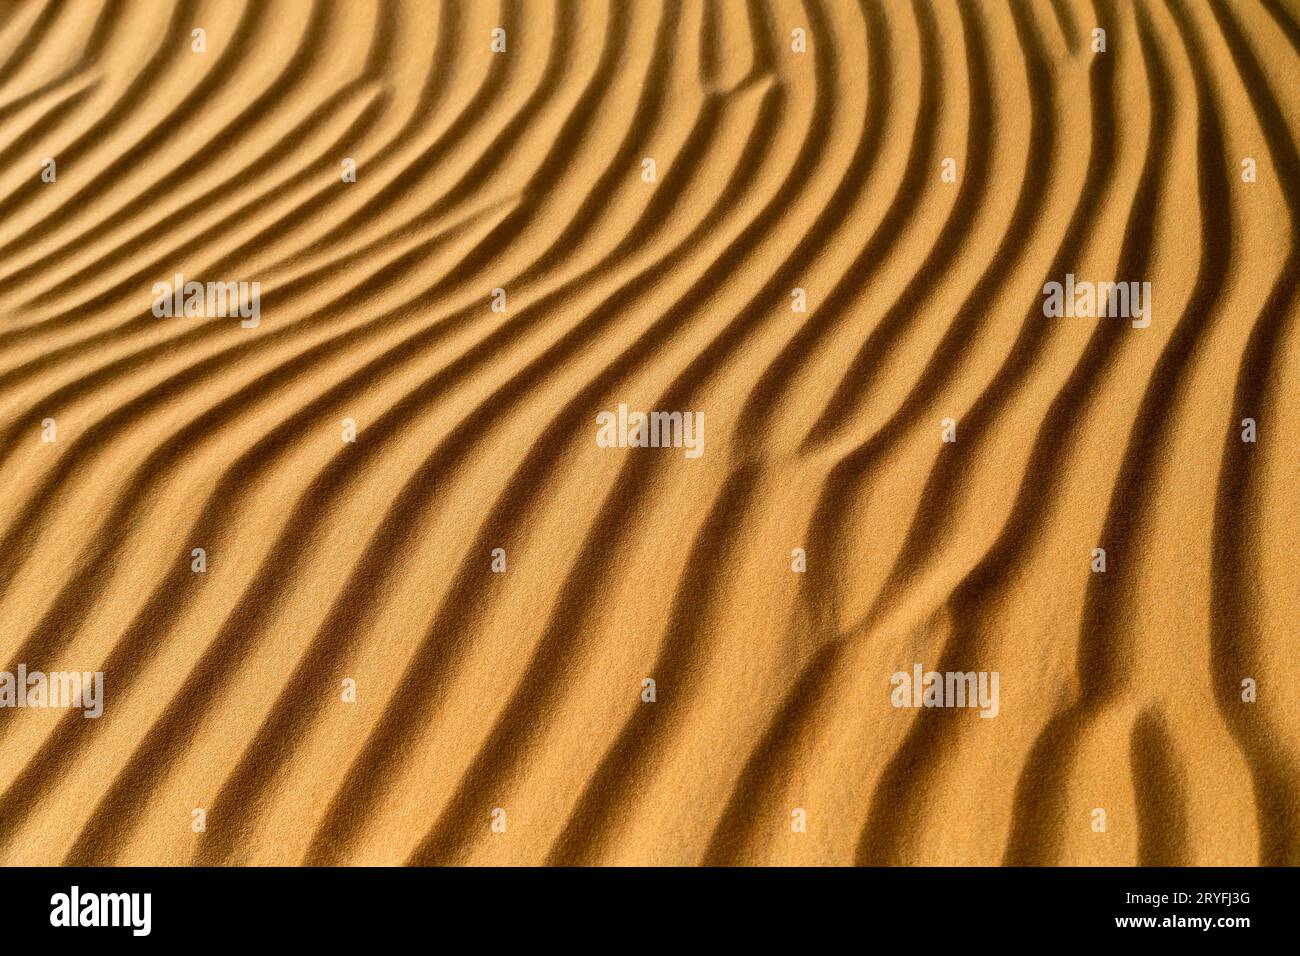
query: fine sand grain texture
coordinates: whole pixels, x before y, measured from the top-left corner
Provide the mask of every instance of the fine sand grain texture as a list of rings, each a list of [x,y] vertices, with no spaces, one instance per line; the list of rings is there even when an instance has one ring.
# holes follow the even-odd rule
[[[0,863],[13,864],[1300,864],[1300,4],[1295,0],[28,0],[0,4]],[[102,715],[84,716],[100,671]],[[60,674],[90,674],[71,699]]]

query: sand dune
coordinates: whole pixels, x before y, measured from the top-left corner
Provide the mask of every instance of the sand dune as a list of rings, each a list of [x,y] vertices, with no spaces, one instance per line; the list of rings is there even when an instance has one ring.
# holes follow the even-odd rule
[[[0,10],[0,668],[0,861],[9,864],[1300,864],[1300,481],[1300,84],[1300,6],[1293,0],[683,0],[679,2],[26,0]],[[72,672],[87,677],[74,700],[53,689]],[[1050,314],[1048,284],[1059,283],[1067,314]]]

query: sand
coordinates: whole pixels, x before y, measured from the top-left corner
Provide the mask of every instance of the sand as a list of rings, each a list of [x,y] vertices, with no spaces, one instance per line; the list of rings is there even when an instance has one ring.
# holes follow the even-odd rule
[[[29,0],[0,7],[0,639],[13,698],[0,694],[0,862],[7,864],[1300,864],[1300,481],[1300,83],[1300,5],[1293,0],[720,0],[716,2]],[[71,673],[104,676],[100,716],[49,689]],[[1067,314],[1045,313],[1047,283],[1074,288]]]

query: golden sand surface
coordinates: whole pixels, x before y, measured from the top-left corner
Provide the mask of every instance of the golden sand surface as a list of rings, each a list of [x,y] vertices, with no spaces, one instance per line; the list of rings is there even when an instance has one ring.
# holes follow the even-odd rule
[[[1300,227],[1300,2],[1281,0],[26,0],[0,6],[0,669],[0,862],[8,864],[1300,864]],[[54,696],[54,674],[103,674],[100,716]],[[1052,282],[1067,284],[1068,314],[1048,314]]]

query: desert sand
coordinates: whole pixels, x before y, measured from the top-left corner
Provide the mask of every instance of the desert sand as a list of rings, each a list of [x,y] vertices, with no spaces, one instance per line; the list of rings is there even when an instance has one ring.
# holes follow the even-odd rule
[[[0,664],[0,862],[7,864],[1300,864],[1300,401],[1300,5],[1293,0],[670,0],[666,3],[526,0],[28,0],[0,5]],[[103,674],[99,716],[51,689],[67,673]],[[989,694],[962,703],[928,673],[968,675]],[[1047,314],[1045,286],[1071,287],[1069,314]]]

